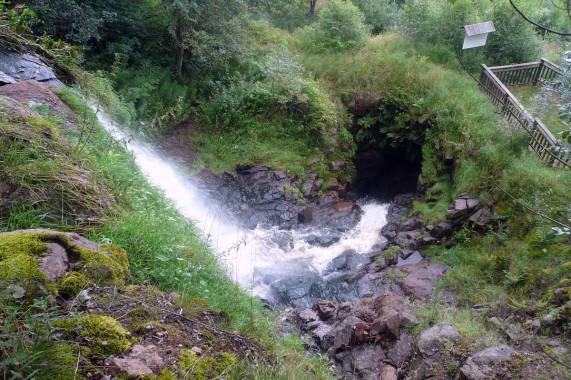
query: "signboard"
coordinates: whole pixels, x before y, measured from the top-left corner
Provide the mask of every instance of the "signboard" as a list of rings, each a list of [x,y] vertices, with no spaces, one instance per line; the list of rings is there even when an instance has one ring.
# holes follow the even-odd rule
[[[486,34],[480,34],[472,36],[465,36],[464,42],[463,45],[463,50],[481,46],[483,46],[486,44],[488,33],[484,33]]]
[[[486,44],[487,38],[488,33],[496,31],[492,21],[482,23],[467,25],[463,27],[466,33],[463,46],[463,50],[481,46],[483,46]]]

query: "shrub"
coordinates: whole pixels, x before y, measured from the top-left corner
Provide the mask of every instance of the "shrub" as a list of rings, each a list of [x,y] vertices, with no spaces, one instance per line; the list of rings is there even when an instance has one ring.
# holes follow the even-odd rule
[[[305,48],[315,52],[334,51],[340,51],[362,47],[365,43],[368,33],[368,28],[364,23],[364,14],[350,1],[333,0],[328,2],[319,14],[317,23],[313,26],[304,28],[302,32],[302,42]]]

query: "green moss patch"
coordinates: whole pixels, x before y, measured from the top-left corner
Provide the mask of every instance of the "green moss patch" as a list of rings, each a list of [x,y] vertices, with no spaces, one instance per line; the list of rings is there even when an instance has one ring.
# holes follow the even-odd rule
[[[198,380],[203,380],[215,378],[221,374],[229,367],[233,365],[237,362],[237,357],[233,354],[225,352],[220,352],[209,355],[199,356],[194,352],[188,349],[184,349],[180,352],[178,364],[180,370],[184,376],[190,378]]]
[[[129,347],[136,342],[136,338],[130,338],[130,334],[116,319],[106,316],[93,314],[89,314],[81,318],[78,323],[83,329],[80,335],[95,344],[91,347],[93,355],[105,357],[114,354],[121,354]]]

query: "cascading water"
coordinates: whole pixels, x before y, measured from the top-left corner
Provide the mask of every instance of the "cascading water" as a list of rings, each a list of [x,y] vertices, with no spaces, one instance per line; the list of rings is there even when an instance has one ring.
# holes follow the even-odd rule
[[[132,138],[116,126],[108,116],[95,106],[92,106],[101,124],[113,138],[122,142],[134,154],[136,162],[151,183],[164,191],[183,215],[194,220],[197,226],[201,228],[205,237],[216,251],[221,262],[226,266],[231,277],[243,287],[252,289],[253,294],[273,301],[267,273],[271,273],[271,282],[302,272],[325,277],[329,263],[344,252],[351,250],[361,254],[371,250],[379,240],[380,229],[386,224],[387,206],[373,202],[364,202],[360,204],[363,211],[362,218],[355,228],[341,235],[337,242],[327,247],[312,245],[307,242],[307,236],[326,232],[315,229],[308,229],[296,231],[281,231],[277,229],[266,229],[244,230],[224,218],[221,205],[216,205],[212,199],[201,199],[198,194],[202,194],[188,177],[178,172],[173,164],[162,158],[152,146]],[[285,246],[279,243],[277,237],[281,234],[287,234],[289,241]]]

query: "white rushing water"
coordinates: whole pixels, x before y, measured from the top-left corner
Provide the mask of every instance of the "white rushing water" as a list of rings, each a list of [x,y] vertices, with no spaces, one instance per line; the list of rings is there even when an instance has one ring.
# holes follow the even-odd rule
[[[100,110],[96,106],[92,106],[101,124],[113,138],[123,142],[130,151],[134,154],[137,164],[150,182],[164,191],[183,215],[194,220],[216,251],[220,260],[228,269],[229,275],[242,286],[253,289],[255,295],[266,296],[264,286],[258,283],[254,277],[255,272],[261,268],[280,269],[285,274],[291,269],[304,269],[319,273],[323,271],[328,263],[346,250],[353,249],[360,253],[369,251],[378,242],[380,230],[386,223],[387,206],[373,202],[360,204],[363,210],[363,216],[355,228],[343,234],[340,240],[327,248],[308,244],[304,238],[311,234],[318,234],[319,230],[293,231],[280,231],[276,229],[261,229],[249,230],[241,229],[235,224],[225,220],[220,206],[211,200],[204,200],[199,198],[200,193],[189,177],[177,171],[175,165],[162,158],[152,146],[134,139],[120,129]],[[275,237],[282,233],[291,234],[292,245],[280,248]]]

